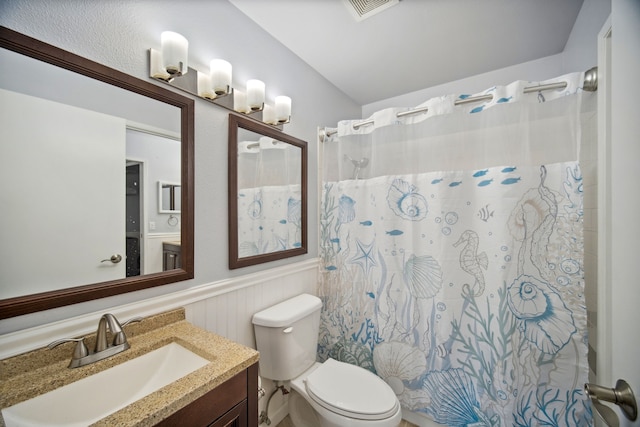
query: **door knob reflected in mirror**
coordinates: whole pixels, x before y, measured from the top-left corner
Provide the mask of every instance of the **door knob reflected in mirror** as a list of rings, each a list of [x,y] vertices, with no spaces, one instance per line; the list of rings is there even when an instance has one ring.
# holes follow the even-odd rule
[[[122,256],[119,254],[113,254],[109,259],[105,259],[100,262],[102,263],[107,262],[111,262],[115,264],[120,262],[122,260]]]

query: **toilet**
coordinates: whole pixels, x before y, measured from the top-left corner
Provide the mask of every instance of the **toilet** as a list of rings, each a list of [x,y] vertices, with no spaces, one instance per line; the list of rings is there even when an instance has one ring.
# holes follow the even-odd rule
[[[316,359],[321,303],[320,299],[312,295],[302,294],[254,314],[252,321],[254,326],[257,349],[260,353],[259,365],[261,377],[282,382],[291,390],[289,401],[289,414],[295,427],[397,427],[401,421],[401,409],[399,401],[390,386],[377,376],[366,369],[332,359],[319,363]]]

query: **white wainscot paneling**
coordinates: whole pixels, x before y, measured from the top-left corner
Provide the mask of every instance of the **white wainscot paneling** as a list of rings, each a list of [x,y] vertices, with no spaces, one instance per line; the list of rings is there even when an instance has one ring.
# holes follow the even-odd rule
[[[317,294],[317,260],[312,261],[271,270],[269,274],[257,273],[241,278],[244,283],[226,292],[197,301],[185,306],[187,320],[195,325],[249,347],[255,348],[255,340],[251,321],[253,314],[277,303],[302,293]]]

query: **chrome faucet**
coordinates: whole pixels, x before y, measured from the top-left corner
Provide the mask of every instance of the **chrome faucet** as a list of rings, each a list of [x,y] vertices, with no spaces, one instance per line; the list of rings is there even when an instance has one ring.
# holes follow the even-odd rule
[[[70,338],[57,340],[47,345],[51,349],[63,343],[75,340],[76,344],[69,367],[74,368],[87,365],[106,358],[126,350],[131,347],[122,328],[130,323],[142,321],[144,319],[140,317],[135,317],[121,324],[113,314],[107,313],[100,318],[96,335],[95,347],[93,353],[89,352],[84,342],[84,338]],[[109,332],[111,336],[111,342],[109,342]]]
[[[123,346],[125,351],[129,346],[121,325],[115,316],[109,313],[107,313],[100,318],[96,335],[96,339],[94,353],[102,352],[113,346]],[[112,342],[111,345],[108,341],[107,326],[112,336]]]

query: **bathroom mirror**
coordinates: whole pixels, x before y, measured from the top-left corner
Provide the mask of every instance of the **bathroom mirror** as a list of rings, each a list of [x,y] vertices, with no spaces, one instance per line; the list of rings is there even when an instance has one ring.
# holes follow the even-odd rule
[[[158,202],[159,200],[158,211],[161,213],[180,213],[181,189],[181,185],[179,184],[160,181],[158,183]]]
[[[295,256],[307,253],[307,143],[253,119],[230,113],[229,118],[228,182],[229,186],[229,268],[233,269]]]
[[[4,122],[0,147],[3,171],[9,170],[8,161],[20,165],[1,177],[0,198],[4,211],[0,232],[3,248],[0,264],[0,319],[12,317],[190,279],[194,276],[193,210],[194,206],[194,101],[157,85],[136,78],[4,27],[0,27],[0,69],[3,73],[0,89],[0,107]],[[135,257],[128,251],[131,241],[129,225],[141,220],[129,218],[129,196],[137,197],[134,206],[148,213],[136,234],[146,238],[155,231],[167,230],[173,242],[180,241],[180,267],[165,271],[146,269],[130,272],[130,264],[135,267]],[[175,171],[177,178],[169,178],[176,184],[174,205],[180,213],[158,213],[155,171],[161,170],[165,177],[167,168]],[[93,254],[88,267],[71,251]],[[144,149],[130,150],[130,138],[142,139],[135,146]],[[158,166],[156,158],[171,157],[166,165]],[[34,135],[46,142],[31,146]],[[148,186],[141,187],[141,179],[146,179]],[[162,267],[161,251],[156,262]],[[73,218],[78,212],[83,212],[79,220]],[[161,156],[162,150],[173,154]],[[31,282],[36,272],[41,276]]]

